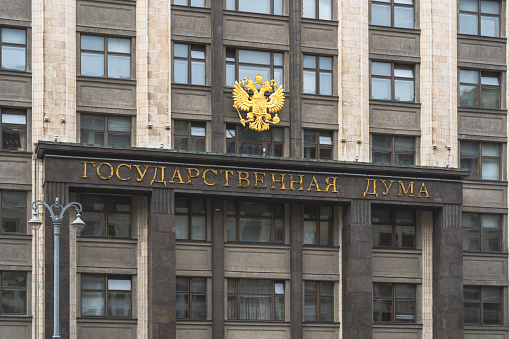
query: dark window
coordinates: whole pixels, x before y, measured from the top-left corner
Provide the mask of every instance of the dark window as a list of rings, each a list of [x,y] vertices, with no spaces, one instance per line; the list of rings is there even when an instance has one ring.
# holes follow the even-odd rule
[[[264,81],[274,79],[278,85],[282,85],[283,77],[283,53],[237,49],[233,48],[226,48],[226,87],[233,87],[236,80],[238,81],[244,78],[251,78],[254,82],[255,77],[259,74],[263,77]]]
[[[265,14],[282,15],[283,9],[283,5],[282,0],[259,0],[255,1],[249,0],[226,0],[226,9],[234,11],[247,12]]]
[[[394,27],[403,28],[414,28],[414,7],[413,0],[371,0],[371,24],[373,25]]]
[[[26,69],[26,30],[24,29],[4,28],[0,28],[0,39],[1,47],[0,52],[1,68],[3,69],[25,71]]]
[[[204,122],[192,121],[184,121],[174,120],[174,149],[182,150],[195,151],[206,151],[206,130]]]
[[[316,206],[304,205],[304,245],[316,245],[333,246],[333,208],[330,206]]]
[[[205,0],[173,0],[173,4],[176,5],[184,6],[197,7],[202,7],[202,9],[205,5]]]
[[[227,241],[233,242],[237,241],[240,242],[273,243],[280,244],[284,243],[284,208],[282,204],[277,204],[258,202],[242,202],[228,201],[227,216]]]
[[[195,277],[191,278],[185,277],[176,277],[176,288],[177,292],[176,299],[176,319],[206,319],[206,278],[199,278]]]
[[[25,151],[27,146],[27,121],[26,110],[13,109],[7,108],[0,108],[1,116],[1,126],[2,149],[4,150]]]
[[[332,57],[305,55],[303,57],[303,89],[304,93],[327,95],[332,95]]]
[[[333,131],[313,130],[309,130],[305,129],[304,132],[304,158],[313,159],[317,159],[332,160],[333,140]]]
[[[502,216],[495,214],[487,214],[463,213],[462,217],[463,237],[463,251],[470,251],[493,252],[501,252],[502,221]]]
[[[175,231],[177,240],[206,240],[206,199],[191,199],[177,198],[175,201]]]
[[[306,18],[325,20],[332,20],[332,7],[331,0],[303,0],[303,17]]]
[[[81,316],[86,317],[101,317],[132,318],[132,282],[130,276],[96,275],[82,274],[81,279]]]
[[[2,227],[0,231],[0,234],[17,233],[26,233],[27,218],[26,220],[27,212],[27,192],[5,191],[0,191],[1,199],[1,215]]]
[[[227,124],[226,127],[226,153],[248,154],[255,155],[264,155],[283,156],[284,129],[280,128],[272,127],[267,131],[258,132],[247,127],[243,127],[239,125]]]
[[[280,281],[247,279],[228,279],[227,286],[227,304],[228,320],[268,320],[281,321],[285,320],[284,297],[284,282]]]
[[[173,53],[174,59],[173,79],[174,83],[190,84],[195,85],[205,85],[205,46],[201,45],[193,45],[174,43],[173,47],[174,47]]]
[[[93,237],[128,238],[131,236],[132,210],[132,204],[131,197],[120,196],[81,195],[81,203],[83,207],[83,214],[86,225],[80,236]]]
[[[373,243],[374,248],[412,249],[416,247],[415,237],[416,231],[416,216],[414,211],[406,210],[393,210],[386,208],[372,208],[372,215]]]
[[[27,272],[11,271],[4,271],[0,272],[1,276],[1,286],[0,305],[1,303],[0,315],[27,315]]]
[[[394,136],[386,135],[372,135],[372,162],[377,163],[387,163],[403,165],[415,165],[415,138],[413,137]]]
[[[371,99],[413,102],[414,100],[414,65],[405,65],[382,62],[377,62],[373,61],[371,64]]]
[[[464,107],[475,107],[496,109],[500,109],[500,87],[499,74],[472,70],[460,70],[460,86],[459,90],[460,100],[459,106]]]
[[[416,286],[411,284],[399,284],[375,283],[373,286],[373,321],[376,323],[382,322],[401,323],[406,322],[411,323],[415,323],[416,299]]]
[[[501,287],[475,286],[464,286],[463,290],[464,294],[464,324],[483,325],[502,325],[503,290]]]
[[[332,282],[304,281],[305,299],[304,314],[306,322],[332,322],[334,319],[334,283]]]
[[[499,37],[500,35],[499,31],[500,23],[500,1],[484,0],[459,0],[459,34],[477,35],[495,37]]]
[[[460,167],[465,168],[470,170],[470,175],[466,178],[468,179],[500,180],[501,152],[499,144],[467,141],[460,141]]]
[[[131,79],[131,39],[127,38],[108,37],[85,35],[81,35],[81,75],[86,76],[102,77],[128,79]]]
[[[131,117],[108,115],[97,115],[81,114],[81,143],[102,145],[125,146],[131,146]]]

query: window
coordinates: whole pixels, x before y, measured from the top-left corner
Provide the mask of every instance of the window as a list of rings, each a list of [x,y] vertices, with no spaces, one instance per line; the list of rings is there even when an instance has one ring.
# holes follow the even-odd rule
[[[107,115],[97,115],[81,114],[81,143],[101,145],[126,146],[131,146],[131,117]]]
[[[304,158],[313,159],[317,159],[332,160],[333,140],[332,142],[333,135],[333,131],[304,130]]]
[[[334,296],[334,283],[332,282],[304,281],[305,297],[304,313],[306,322],[333,322]]]
[[[248,154],[255,155],[262,155],[283,156],[283,152],[284,132],[282,128],[278,128],[272,127],[267,131],[258,132],[239,125],[227,124],[226,129],[226,153]]]
[[[413,0],[371,0],[371,24],[373,25],[394,27],[403,28],[414,28],[414,13]]]
[[[415,138],[413,137],[394,136],[386,135],[374,135],[372,137],[372,162],[377,163],[384,163],[404,165],[415,165]]]
[[[27,192],[5,191],[0,191],[1,199],[1,215],[2,227],[0,231],[0,234],[19,233],[26,233],[26,229],[27,221],[26,217],[27,211]]]
[[[176,288],[177,292],[176,299],[176,319],[206,319],[206,278],[199,278],[177,277],[176,280]]]
[[[325,20],[332,20],[332,11],[331,0],[303,0],[303,17],[306,18]]]
[[[278,85],[282,85],[283,77],[283,54],[278,52],[271,52],[247,50],[243,50],[232,48],[226,48],[226,87],[233,87],[236,80],[239,80],[245,78],[251,78],[254,80],[258,73],[266,80],[274,79]]]
[[[482,0],[459,0],[459,34],[477,35],[495,37],[499,37],[500,15],[500,1]]]
[[[26,41],[26,29],[2,28],[0,30],[0,39],[1,47],[0,51],[1,67],[3,69],[25,71],[26,69],[26,50],[27,46]]]
[[[226,0],[226,9],[234,11],[247,12],[265,14],[282,15],[283,7],[282,0],[260,0],[256,1],[248,0]]]
[[[414,66],[397,64],[382,62],[373,62],[371,64],[371,98],[373,99],[412,102],[414,101]]]
[[[305,205],[304,210],[304,245],[316,245],[333,246],[333,210],[331,206],[315,206]]]
[[[502,325],[502,319],[503,291],[501,287],[481,286],[464,286],[463,292],[464,292],[464,324],[483,325]]]
[[[463,237],[463,251],[501,252],[502,215],[492,214],[463,213],[462,217]]]
[[[227,210],[227,241],[232,242],[236,241],[241,242],[270,243],[280,244],[284,243],[284,208],[282,204],[275,204],[259,202],[242,202],[228,201]]]
[[[465,107],[475,107],[496,109],[500,108],[500,87],[499,74],[493,73],[469,70],[460,70],[460,86],[459,90],[460,98],[460,106]]]
[[[465,168],[470,170],[470,175],[466,178],[469,179],[501,180],[500,174],[501,156],[500,144],[470,141],[460,141],[460,167]]]
[[[13,109],[7,108],[0,108],[1,116],[1,126],[2,149],[4,150],[25,151],[27,147],[27,121],[26,110]]]
[[[304,55],[303,58],[303,87],[304,93],[327,95],[332,95],[332,57],[324,57],[320,56]]]
[[[27,315],[27,272],[9,271],[4,271],[0,272],[1,276],[1,284],[0,305],[1,303],[0,315]]]
[[[205,85],[205,46],[201,45],[193,45],[174,43],[173,47],[174,59],[173,79],[174,83],[198,85]]]
[[[204,122],[195,122],[174,120],[174,148],[179,150],[200,151],[206,151],[206,131]]]
[[[415,237],[416,229],[416,217],[414,211],[402,210],[392,210],[385,208],[372,208],[373,247],[376,248],[412,249],[416,247]]]
[[[227,304],[228,320],[268,320],[281,321],[285,320],[284,297],[284,282],[280,281],[245,279],[228,279],[227,284]]]
[[[81,316],[86,317],[105,317],[128,318],[132,318],[132,284],[131,277],[127,276],[101,275],[96,275],[82,274],[81,279]]]
[[[202,7],[202,9],[205,5],[205,0],[173,0],[173,4],[176,5],[184,6],[197,7]]]
[[[373,320],[375,323],[382,322],[388,322],[397,323],[406,322],[415,323],[416,298],[416,286],[411,284],[398,284],[376,283],[373,286]]]
[[[175,231],[177,240],[206,240],[206,199],[191,199],[177,198],[175,201]]]
[[[95,237],[128,238],[131,236],[131,220],[132,204],[131,197],[118,196],[81,195],[81,202],[83,209],[84,220],[87,224],[80,236]]]
[[[86,76],[102,77],[126,79],[131,79],[131,39],[125,38],[108,37],[85,35],[81,35],[81,75]]]

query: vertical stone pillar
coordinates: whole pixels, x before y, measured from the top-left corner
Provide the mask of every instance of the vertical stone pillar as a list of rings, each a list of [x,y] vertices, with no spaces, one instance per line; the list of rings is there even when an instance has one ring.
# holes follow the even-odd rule
[[[212,117],[211,125],[212,145],[212,152],[225,152],[225,129],[223,117],[225,112],[224,95],[223,91],[224,85],[223,81],[224,77],[223,33],[223,1],[211,1],[212,25],[211,29],[212,37],[211,76],[211,84],[212,88],[211,95]],[[226,109],[232,109],[231,106]]]
[[[302,216],[303,205],[292,204],[290,208],[290,240],[291,250],[290,263],[291,271],[290,294],[290,308],[291,330],[291,338],[303,338],[303,256],[302,252],[303,242],[303,214]]]
[[[342,279],[343,289],[342,313],[343,319],[342,325],[344,339],[369,339],[373,337],[372,328],[372,288],[372,237],[371,214],[371,204],[369,200],[354,199],[346,210],[345,223],[342,232],[342,261],[343,275]]]
[[[153,188],[150,203],[150,210],[148,236],[148,276],[149,280],[148,303],[148,315],[149,339],[170,338],[176,338],[176,296],[175,292],[176,286],[175,233],[173,190],[165,188]]]
[[[437,213],[433,236],[433,338],[438,338],[459,339],[463,338],[463,251],[461,221],[461,205],[445,204],[440,212]]]
[[[224,286],[225,282],[224,275],[224,244],[225,240],[224,233],[224,214],[225,202],[222,200],[212,200],[212,213],[213,217],[212,222],[212,307],[213,311],[212,318],[212,339],[224,339],[225,337],[224,325],[225,319],[225,295]]]
[[[290,94],[289,106],[290,116],[290,157],[301,157],[302,139],[302,118],[301,95],[303,90],[302,57],[301,34],[301,22],[303,5],[301,0],[290,0],[289,15],[290,41],[290,63],[289,86],[286,87]]]
[[[423,339],[433,339],[433,211],[420,211],[421,219],[420,217],[421,222],[420,226],[422,243],[422,257],[421,261],[422,273],[422,322],[423,326],[422,331],[423,335],[422,336]]]

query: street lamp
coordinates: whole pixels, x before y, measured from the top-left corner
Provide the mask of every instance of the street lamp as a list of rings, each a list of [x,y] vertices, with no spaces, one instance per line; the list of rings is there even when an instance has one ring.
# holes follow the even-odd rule
[[[84,229],[85,224],[81,218],[82,207],[80,203],[74,202],[69,203],[64,207],[59,202],[59,198],[56,198],[54,204],[50,205],[40,199],[33,202],[32,207],[34,211],[33,216],[28,222],[33,230],[38,230],[42,224],[42,222],[38,217],[37,208],[40,206],[44,206],[49,212],[53,221],[54,233],[54,332],[52,338],[55,339],[60,339],[59,328],[59,250],[60,227],[65,211],[72,206],[76,208],[77,214],[76,219],[70,224],[75,227],[78,232],[80,232]],[[56,214],[55,210],[59,211],[61,212]]]

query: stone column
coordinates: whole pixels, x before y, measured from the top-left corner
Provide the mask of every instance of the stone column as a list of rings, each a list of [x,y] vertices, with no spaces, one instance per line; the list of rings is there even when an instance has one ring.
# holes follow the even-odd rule
[[[225,128],[223,118],[225,110],[223,87],[224,89],[224,68],[223,41],[223,1],[211,1],[212,25],[211,29],[212,37],[211,76],[211,84],[212,88],[211,95],[212,117],[211,125],[212,145],[212,152],[225,152]],[[231,106],[226,109],[232,109]]]
[[[224,233],[224,225],[225,221],[223,217],[225,206],[225,202],[222,200],[213,200],[212,203],[213,214],[212,225],[212,307],[213,311],[212,318],[212,339],[224,339],[225,337],[224,325],[225,319],[225,295],[224,286],[225,282],[224,275],[224,244],[225,240]]]
[[[303,256],[302,252],[303,242],[303,217],[302,213],[303,209],[303,205],[292,204],[290,208],[290,223],[291,261],[290,304],[291,334],[291,338],[303,338]]]
[[[302,0],[290,0],[289,17],[290,39],[290,64],[289,85],[286,90],[290,93],[290,128],[290,157],[301,157],[302,141],[302,118],[301,95],[303,88],[302,82],[303,78],[302,67],[301,27],[302,9],[303,7]]]
[[[354,199],[346,210],[345,223],[342,232],[342,261],[343,275],[342,279],[343,289],[342,311],[343,319],[342,325],[344,339],[369,339],[373,337],[372,328],[372,291],[373,287],[372,278],[372,237],[371,214],[371,204],[369,200]]]

